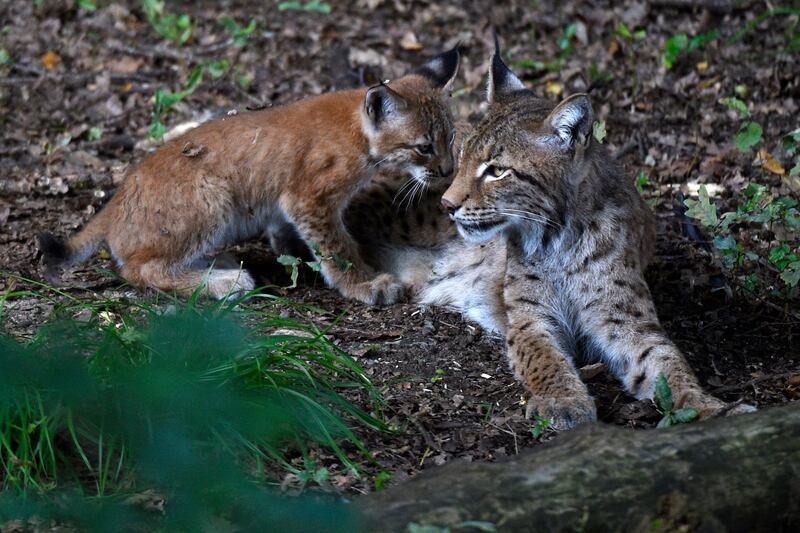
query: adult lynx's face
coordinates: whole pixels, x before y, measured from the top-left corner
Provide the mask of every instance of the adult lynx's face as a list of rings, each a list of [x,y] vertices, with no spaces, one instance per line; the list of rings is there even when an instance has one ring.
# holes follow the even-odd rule
[[[452,146],[455,134],[453,117],[448,107],[448,90],[457,72],[459,61],[459,51],[455,48],[435,57],[418,70],[397,80],[370,88],[366,94],[362,116],[364,129],[370,144],[370,154],[377,166],[402,170],[421,183],[427,183],[437,177],[450,177],[453,173],[455,165]]]
[[[572,189],[579,180],[575,174],[589,136],[592,122],[591,106],[585,95],[574,95],[554,107],[549,101],[538,98],[524,87],[495,53],[492,63],[487,92],[490,106],[487,116],[464,142],[457,175],[442,199],[442,204],[448,209],[462,236],[468,241],[477,242],[483,241],[512,226],[525,226],[526,234],[544,235],[547,229],[562,228],[572,195]]]

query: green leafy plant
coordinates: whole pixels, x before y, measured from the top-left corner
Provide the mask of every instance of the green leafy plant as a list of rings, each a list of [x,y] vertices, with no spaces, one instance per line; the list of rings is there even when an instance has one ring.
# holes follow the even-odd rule
[[[797,257],[800,246],[800,213],[797,199],[787,196],[777,197],[769,193],[765,186],[755,183],[750,183],[742,189],[743,200],[734,210],[718,215],[717,207],[710,199],[705,185],[700,187],[697,200],[690,199],[684,200],[687,207],[686,215],[695,219],[711,231],[714,245],[725,267],[732,270],[750,266],[763,272],[775,272],[789,290],[788,295],[792,295],[800,280],[800,262]],[[745,272],[741,277],[744,287],[751,291],[761,284],[759,275],[753,272]],[[755,239],[750,236],[746,241],[737,239],[740,228],[751,234],[764,233],[764,238]],[[785,238],[780,239],[777,246],[769,246],[775,239],[776,232]]]
[[[243,90],[247,91],[250,87],[254,81],[254,77],[252,73],[245,71],[237,64],[234,68],[234,73],[236,80],[238,84]]]
[[[721,98],[719,102],[737,113],[740,118],[739,132],[734,139],[734,144],[740,151],[745,152],[749,150],[761,140],[762,134],[762,129],[761,125],[754,121],[750,120],[751,114],[746,103],[734,96]]]
[[[191,38],[192,32],[192,25],[190,17],[186,14],[178,15],[172,14],[165,12],[165,2],[162,0],[142,0],[142,6],[149,22],[156,32],[164,38],[178,45],[183,45]]]
[[[216,61],[212,61],[205,64],[205,71],[210,75],[212,79],[217,79],[221,77],[227,73],[230,69],[230,61],[226,59]]]
[[[331,6],[328,2],[324,2],[319,0],[310,0],[305,2],[293,1],[281,2],[278,6],[279,11],[292,10],[301,10],[309,12],[314,12],[326,14],[330,14],[332,10]]]
[[[319,244],[311,242],[310,247],[319,261],[309,263],[309,266],[316,271],[321,271],[321,263],[324,261],[328,261],[333,262],[335,266],[344,272],[348,272],[353,267],[353,263],[346,259],[339,256],[335,253],[323,253],[320,248]],[[311,263],[315,263],[313,267]]]
[[[795,176],[800,174],[800,128],[799,128],[785,135],[782,140],[783,148],[787,156],[794,157],[794,166],[789,171],[789,176]]]
[[[435,371],[434,376],[432,376],[430,380],[432,384],[435,384],[439,382],[444,378],[445,372],[443,369],[439,368],[438,367]]]
[[[373,482],[374,487],[376,491],[380,491],[386,488],[392,477],[392,473],[385,471],[381,471],[374,477]]]
[[[10,55],[6,49],[4,48],[0,48],[0,65],[4,65],[9,64],[11,63],[11,59]]]
[[[230,33],[234,46],[239,47],[244,47],[247,43],[252,33],[256,27],[256,20],[252,19],[246,27],[240,26],[232,17],[222,16],[219,21],[222,26]]]
[[[274,306],[284,300],[252,294],[247,308],[239,308],[244,299],[199,307],[199,290],[184,304],[174,300],[153,303],[77,298],[55,289],[36,293],[25,291],[4,293],[0,305],[16,298],[45,298],[57,305],[51,321],[25,342],[0,334],[0,491],[0,524],[34,517],[84,529],[115,531],[133,528],[192,531],[213,529],[221,520],[239,530],[257,529],[259,524],[291,529],[292,515],[302,511],[305,519],[330,526],[332,518],[350,523],[348,512],[336,505],[281,500],[263,484],[264,478],[276,480],[287,472],[307,481],[326,482],[330,469],[312,462],[309,447],[330,449],[339,463],[359,477],[360,469],[354,457],[373,462],[354,429],[388,430],[379,415],[380,397],[355,360],[332,344],[312,322],[284,318]],[[164,512],[145,511],[148,501],[168,501]],[[300,456],[302,467],[290,458]]]
[[[602,120],[593,122],[593,136],[599,143],[603,143],[607,135],[606,129],[606,125],[605,121]]]
[[[549,62],[545,62],[533,59],[525,59],[511,62],[512,66],[518,68],[529,68],[539,70],[559,71],[573,52],[573,41],[578,29],[576,22],[567,25],[557,39],[556,44],[559,51],[557,58]]]
[[[627,40],[631,41],[638,40],[636,41],[645,39],[647,34],[644,29],[637,30],[635,31],[631,31],[624,22],[620,21],[617,24],[613,32],[613,34]]]
[[[662,428],[678,424],[692,422],[697,418],[698,414],[696,409],[689,407],[674,409],[672,393],[671,389],[663,373],[658,378],[656,382],[655,399],[657,410],[662,415],[662,419],[658,422],[657,427]]]
[[[634,185],[637,191],[640,195],[645,193],[645,187],[649,185],[649,177],[648,173],[644,171],[640,171],[635,178]]]
[[[87,139],[90,141],[96,141],[102,138],[104,132],[103,128],[99,127],[91,127],[87,132]]]
[[[177,92],[171,92],[161,88],[157,89],[154,96],[155,102],[149,130],[150,137],[157,139],[161,139],[166,134],[167,130],[162,121],[163,116],[170,111],[175,104],[181,101],[193,92],[202,81],[204,70],[204,66],[198,66],[194,68],[182,90]]]
[[[78,0],[78,5],[79,9],[90,12],[96,11],[97,7],[95,0]]]
[[[691,52],[705,46],[709,43],[719,38],[719,31],[713,30],[704,34],[700,34],[690,38],[685,34],[681,33],[673,35],[666,40],[661,56],[661,62],[667,69],[671,69],[680,55]]]
[[[553,419],[539,416],[538,414],[533,417],[534,422],[534,426],[531,428],[531,432],[534,439],[539,439],[543,435],[546,430],[552,426]]]
[[[318,261],[304,261],[300,258],[290,255],[283,254],[277,258],[278,262],[286,267],[286,271],[290,276],[291,284],[284,288],[296,288],[299,274],[299,270],[302,264],[304,263],[317,273],[321,270],[321,263]]]

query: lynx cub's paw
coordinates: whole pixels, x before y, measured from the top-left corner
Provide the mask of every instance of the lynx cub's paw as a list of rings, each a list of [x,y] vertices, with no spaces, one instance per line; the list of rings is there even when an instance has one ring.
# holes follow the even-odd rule
[[[597,420],[596,406],[592,398],[587,395],[583,396],[552,398],[548,398],[536,396],[531,396],[528,401],[526,409],[526,417],[531,418],[535,415],[552,420],[551,427],[558,430],[570,429],[582,423],[593,422]]]
[[[255,283],[252,277],[246,270],[236,269],[220,269],[218,270],[212,270],[207,280],[206,289],[209,295],[217,299],[226,298],[230,296],[236,297],[255,289]]]
[[[381,274],[370,280],[356,285],[353,297],[365,303],[372,305],[382,305],[398,303],[404,299],[408,288],[390,274]]]

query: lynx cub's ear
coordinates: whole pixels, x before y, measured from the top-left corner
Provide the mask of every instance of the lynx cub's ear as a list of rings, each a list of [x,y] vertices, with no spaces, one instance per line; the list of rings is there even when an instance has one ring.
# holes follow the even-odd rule
[[[495,49],[492,60],[487,82],[487,100],[490,104],[501,99],[505,96],[526,89],[521,80],[515,76],[502,60],[499,41],[495,34]]]
[[[365,99],[364,109],[373,127],[377,129],[386,121],[397,117],[406,108],[407,103],[401,95],[394,91],[387,85],[383,83],[368,89]]]
[[[584,145],[590,138],[594,120],[592,106],[586,94],[580,93],[571,96],[559,103],[546,120],[545,124],[551,128],[563,146],[568,147],[574,144]]]
[[[460,59],[459,45],[456,46],[450,50],[436,56],[414,72],[424,77],[430,81],[435,87],[445,91],[449,89],[455,78],[458,70]]]

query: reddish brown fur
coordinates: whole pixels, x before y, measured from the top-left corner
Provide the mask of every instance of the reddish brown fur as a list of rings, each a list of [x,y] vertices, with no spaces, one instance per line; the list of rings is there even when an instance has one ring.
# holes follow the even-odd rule
[[[127,280],[138,286],[185,292],[194,290],[207,276],[206,291],[216,297],[254,288],[249,273],[239,268],[216,268],[208,274],[206,256],[219,246],[293,225],[306,243],[318,247],[324,277],[346,296],[372,303],[397,301],[405,288],[389,274],[376,275],[361,258],[356,245],[342,223],[342,213],[352,197],[378,170],[397,168],[415,173],[422,182],[438,172],[451,173],[454,165],[449,143],[452,121],[443,96],[443,87],[424,74],[412,74],[381,87],[330,93],[283,107],[226,117],[208,122],[170,142],[130,170],[111,202],[82,231],[67,243],[68,257],[60,258],[47,238],[41,241],[51,273],[55,267],[84,260],[103,239]],[[451,81],[457,67],[457,52],[451,50],[448,62],[431,63],[453,69],[443,73]],[[421,142],[429,142],[434,147],[429,155],[418,151]],[[353,264],[346,271],[336,266],[339,258]],[[370,100],[381,105],[370,107]]]

